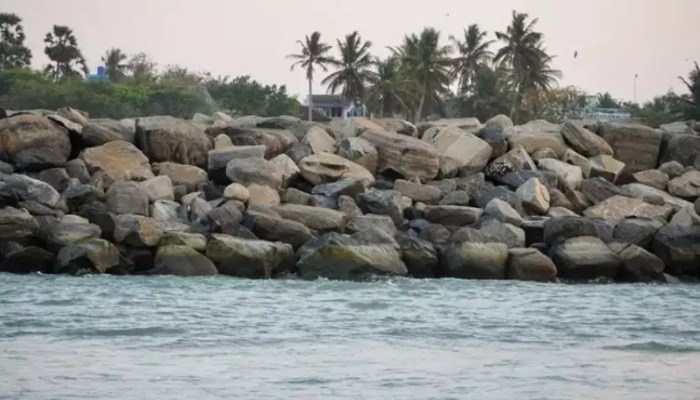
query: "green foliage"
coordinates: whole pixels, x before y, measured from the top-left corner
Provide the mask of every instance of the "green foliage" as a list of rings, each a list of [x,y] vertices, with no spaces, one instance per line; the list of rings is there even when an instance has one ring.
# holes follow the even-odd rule
[[[45,53],[52,62],[44,67],[44,72],[54,80],[79,78],[83,75],[88,75],[88,70],[85,59],[78,47],[77,40],[71,28],[66,26],[54,25],[53,30],[47,34],[44,40],[46,45],[45,49]]]
[[[248,115],[273,116],[280,115],[296,115],[299,110],[299,102],[287,94],[286,86],[268,85],[263,85],[247,76],[243,76],[232,79],[229,83],[228,79],[211,79],[204,84],[211,95],[222,108],[237,114]]]
[[[25,35],[21,23],[22,19],[15,14],[9,13],[0,13],[0,69],[19,68],[29,66],[32,56],[32,52],[24,45]]]
[[[115,48],[110,48],[101,59],[105,66],[106,72],[112,82],[118,82],[123,81],[126,76],[126,73],[128,69],[128,64],[125,63],[129,57],[119,49]]]
[[[342,97],[347,101],[359,104],[365,96],[366,86],[371,82],[376,81],[376,73],[370,69],[374,64],[371,56],[369,52],[372,44],[370,41],[363,42],[357,31],[345,36],[345,41],[338,40],[337,44],[340,55],[340,59],[331,59],[330,62],[337,70],[326,77],[322,82],[324,85],[328,85],[328,91],[335,94],[339,88],[342,88]]]
[[[690,72],[687,79],[680,77],[679,78],[686,86],[690,93],[682,96],[683,101],[682,112],[685,118],[688,119],[700,120],[700,67],[696,61],[694,65],[695,68]]]
[[[662,125],[683,119],[685,110],[686,100],[685,98],[674,93],[670,92],[664,95],[655,97],[653,100],[646,103],[641,106],[635,105],[626,107],[634,117],[650,127],[657,128]]]
[[[464,40],[461,41],[451,35],[450,38],[459,54],[454,60],[454,68],[455,72],[458,77],[458,83],[459,93],[466,93],[473,89],[477,76],[479,68],[487,64],[493,56],[493,52],[489,51],[489,46],[494,42],[491,40],[486,40],[487,32],[481,30],[477,24],[471,24],[468,28],[464,30]]]
[[[618,102],[614,100],[610,93],[607,92],[603,94],[598,94],[598,107],[601,108],[618,108],[619,106]]]
[[[400,113],[409,111],[409,105],[415,102],[415,97],[418,89],[414,81],[402,73],[400,62],[396,57],[390,57],[383,61],[376,61],[377,71],[377,76],[373,84],[368,90],[366,100],[370,109],[379,116],[392,116]]]
[[[512,100],[512,92],[508,75],[508,71],[501,67],[496,66],[492,68],[487,65],[482,65],[478,67],[474,76],[470,94],[460,97],[457,103],[458,111],[458,116],[465,117],[475,117],[482,121],[486,120],[493,116],[500,114],[508,114]]]

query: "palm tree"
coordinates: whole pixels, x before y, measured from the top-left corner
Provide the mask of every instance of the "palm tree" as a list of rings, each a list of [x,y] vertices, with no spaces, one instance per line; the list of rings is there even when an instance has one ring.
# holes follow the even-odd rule
[[[548,90],[556,83],[556,78],[560,76],[560,72],[551,68],[552,56],[548,55],[543,45],[543,34],[534,30],[538,21],[537,17],[528,22],[528,14],[514,11],[512,22],[505,32],[496,32],[496,37],[505,43],[504,47],[498,50],[494,58],[495,62],[500,62],[509,68],[516,93],[515,100],[510,114],[514,114],[521,104],[526,91],[535,89]]]
[[[44,40],[46,44],[45,53],[53,63],[45,67],[44,71],[55,80],[66,78],[79,77],[82,73],[87,76],[88,70],[85,59],[77,44],[77,40],[73,33],[72,29],[66,26],[54,25],[52,32],[48,32]]]
[[[416,121],[422,118],[424,108],[427,103],[442,104],[441,96],[449,93],[449,85],[451,81],[451,71],[452,61],[449,56],[452,50],[450,46],[444,46],[440,44],[440,33],[433,28],[426,28],[418,35],[414,34],[404,37],[404,42],[400,47],[391,49],[401,62],[404,72],[419,85],[417,103],[413,112],[413,116]]]
[[[313,111],[312,86],[315,67],[319,67],[324,71],[328,70],[326,65],[331,61],[327,54],[332,47],[321,41],[321,34],[316,31],[309,36],[307,35],[304,42],[297,41],[301,48],[301,52],[297,54],[289,54],[287,58],[296,60],[289,69],[292,70],[298,66],[306,70],[306,77],[308,81],[308,118],[310,122],[313,118],[312,109]]]
[[[363,42],[357,31],[353,33],[346,35],[344,43],[337,39],[337,45],[341,58],[329,61],[334,66],[338,69],[325,78],[321,83],[328,85],[328,91],[334,94],[338,89],[342,87],[342,98],[359,106],[365,95],[365,91],[367,84],[376,80],[376,73],[370,69],[375,64],[369,52],[372,44],[370,41]]]
[[[375,61],[377,68],[377,75],[372,85],[367,91],[367,101],[370,108],[380,116],[388,115],[392,115],[398,112],[409,110],[409,105],[414,100],[417,91],[414,82],[401,72],[400,60],[396,57],[390,57],[385,60],[379,60]]]
[[[686,118],[693,119],[700,119],[700,67],[696,61],[694,64],[695,68],[689,73],[688,80],[682,77],[678,77],[687,87],[690,93],[689,95],[684,95],[683,98],[686,106],[684,113]]]
[[[9,13],[0,13],[0,68],[4,69],[9,68],[17,68],[29,66],[32,56],[31,51],[24,45],[25,35],[21,24],[22,19],[15,14]]]
[[[486,40],[487,32],[481,31],[477,24],[471,24],[464,31],[464,39],[461,41],[453,36],[449,36],[460,55],[454,59],[455,64],[454,67],[459,80],[458,89],[460,93],[468,92],[474,84],[475,79],[477,72],[479,66],[484,65],[493,57],[493,53],[489,51],[489,47],[494,41],[490,40]]]
[[[127,55],[117,48],[112,48],[104,53],[101,59],[105,66],[106,73],[111,81],[116,82],[123,80],[126,75],[126,71],[128,70],[128,65],[126,62],[128,58]]]

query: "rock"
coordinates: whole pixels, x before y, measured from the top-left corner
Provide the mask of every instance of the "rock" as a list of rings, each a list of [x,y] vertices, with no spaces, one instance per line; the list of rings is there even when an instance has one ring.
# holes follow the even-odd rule
[[[661,164],[658,169],[660,172],[664,173],[669,176],[669,180],[680,176],[684,173],[684,166],[679,163],[675,161],[670,161]]]
[[[539,168],[556,173],[559,179],[560,186],[572,190],[576,190],[578,189],[583,178],[581,167],[570,165],[561,161],[553,159],[542,159],[538,161]]]
[[[236,200],[246,204],[250,196],[248,189],[244,186],[238,183],[232,183],[225,188],[224,193],[224,198],[227,200]]]
[[[374,176],[366,169],[360,165],[347,160],[339,156],[328,153],[321,153],[306,157],[300,162],[299,166],[302,176],[308,181],[316,185],[323,183],[336,181],[341,179],[350,178],[360,181],[366,187],[372,186],[375,182]]]
[[[164,200],[157,200],[151,205],[150,209],[150,213],[151,217],[157,220],[166,221],[177,221],[180,215],[179,212],[180,204],[172,201]]]
[[[150,167],[148,158],[138,149],[133,144],[123,141],[112,141],[98,147],[89,148],[83,151],[80,156],[91,173],[101,169],[114,182],[133,180],[139,181],[149,179],[154,177]]]
[[[542,240],[549,245],[555,242],[577,237],[590,236],[598,236],[598,227],[591,219],[580,217],[561,217],[559,218],[551,218],[545,221],[543,225],[543,235]]]
[[[152,162],[163,162],[168,161],[204,167],[207,163],[207,155],[212,146],[211,142],[202,129],[186,121],[168,116],[152,116],[137,119],[136,126],[135,143]]]
[[[428,221],[432,223],[454,226],[461,226],[473,224],[477,222],[483,213],[482,209],[470,207],[452,206],[445,206],[439,205],[437,206],[426,206],[424,213],[424,218]]]
[[[308,243],[299,250],[300,259],[297,263],[297,267],[303,279],[316,279],[320,278],[335,279],[358,279],[370,274],[377,274],[406,275],[408,271],[400,256],[399,252],[392,244],[371,242],[362,239],[360,234],[351,236],[329,233]]]
[[[136,182],[115,182],[106,193],[106,204],[110,212],[117,214],[131,214],[149,216],[149,197],[147,192]]]
[[[560,190],[556,188],[551,188],[553,189],[549,189],[550,197],[550,207],[554,208],[555,207],[559,207],[571,210],[573,208],[571,202],[566,198],[565,194],[560,191]]]
[[[602,202],[613,196],[628,196],[629,194],[625,190],[620,188],[609,181],[601,177],[586,179],[581,182],[581,192],[594,204]]]
[[[362,166],[372,173],[377,172],[378,160],[378,153],[375,147],[365,139],[354,137],[344,139],[339,143],[337,153],[339,156]]]
[[[504,184],[515,190],[529,180],[533,178],[537,179],[550,191],[557,188],[559,179],[556,173],[549,171],[545,171],[541,170],[537,171],[525,170],[509,172],[499,180],[498,183]]]
[[[615,183],[625,167],[625,164],[607,155],[602,155],[589,158],[591,169],[590,177],[601,177],[611,182]]]
[[[33,246],[29,246],[12,252],[2,259],[0,263],[0,273],[28,274],[35,273],[41,273],[45,274],[52,273],[55,261],[55,255],[41,248]]]
[[[264,241],[243,239],[215,233],[207,244],[206,255],[216,266],[220,274],[245,278],[258,279],[267,279],[286,271],[292,266],[290,259],[293,255],[292,245],[278,243],[273,243]]]
[[[469,194],[465,191],[461,190],[457,190],[447,194],[440,200],[439,205],[470,206],[470,198]]]
[[[393,237],[396,233],[396,228],[392,220],[389,216],[368,214],[349,218],[345,228],[345,232],[350,234],[373,229],[377,229],[382,231]]]
[[[297,164],[304,158],[313,154],[312,151],[308,145],[300,143],[294,143],[286,150],[285,154],[293,161]]]
[[[487,164],[493,152],[493,150],[489,144],[472,134],[468,133],[457,127],[452,126],[441,128],[432,128],[425,132],[423,136],[423,141],[431,144],[442,156],[440,163],[440,173],[445,177],[455,176],[459,171],[476,172],[481,171]]]
[[[515,226],[495,220],[487,220],[480,221],[478,230],[469,227],[463,228],[455,232],[450,239],[451,241],[462,242],[501,243],[505,244],[510,248],[525,247],[526,237],[524,230]]]
[[[455,127],[464,130],[465,132],[473,134],[479,131],[483,127],[477,118],[468,117],[466,118],[452,118],[427,121],[418,125],[417,130],[424,135],[429,129],[434,128]]]
[[[699,214],[700,214],[700,198],[698,198],[695,203],[694,206],[695,212]]]
[[[162,163],[153,164],[153,171],[156,175],[169,177],[173,185],[184,185],[187,189],[188,193],[197,190],[198,186],[204,183],[208,182],[209,178],[207,172],[200,168],[195,166],[186,165],[169,162]]]
[[[71,144],[67,131],[47,118],[41,116],[22,114],[0,120],[0,160],[8,162],[21,171],[35,171],[53,167],[60,167],[65,164],[71,152]]]
[[[398,191],[404,196],[408,197],[417,202],[422,202],[428,204],[437,204],[442,196],[442,192],[437,188],[419,183],[412,182],[401,179],[399,179],[394,182],[394,190]]]
[[[543,120],[529,121],[527,124],[510,128],[506,128],[506,133],[509,137],[509,141],[512,148],[521,145],[530,155],[539,150],[545,148],[551,149],[559,158],[563,155],[567,148],[561,133],[561,127]]]
[[[513,123],[511,119],[507,116],[502,114],[499,114],[486,121],[484,125],[487,128],[497,128],[504,129],[509,127],[513,127]]]
[[[663,133],[670,135],[696,135],[696,133],[687,123],[683,122],[672,122],[674,123],[660,125],[659,129],[660,128]]]
[[[318,154],[324,152],[331,153],[335,153],[335,139],[319,126],[311,126],[304,137],[301,143],[308,144],[314,154]]]
[[[549,192],[545,186],[536,178],[532,178],[517,189],[516,193],[526,208],[532,210],[537,213],[543,214],[546,213],[550,206],[550,197]]]
[[[694,135],[685,135],[679,134],[677,135],[673,135],[665,140],[665,145],[659,159],[660,163],[675,161],[684,166],[693,166],[700,151],[700,136]]]
[[[147,195],[150,202],[154,202],[158,200],[165,200],[174,201],[174,195],[172,182],[167,175],[160,175],[162,176],[155,177],[139,183],[140,187]]]
[[[428,186],[436,187],[445,195],[455,191],[457,188],[456,180],[452,179],[442,179],[444,180],[432,181],[427,183]]]
[[[220,206],[209,210],[204,210],[200,213],[205,215],[209,224],[214,230],[221,229],[228,224],[238,224],[243,220],[242,209],[237,208],[234,202],[230,201]],[[256,204],[251,204],[251,207],[256,207]]]
[[[114,245],[103,239],[92,239],[92,240],[62,248],[58,253],[56,258],[55,273],[65,273],[73,275],[80,275],[86,273],[107,273],[112,269],[118,267],[120,263],[119,251]]]
[[[680,176],[669,181],[668,186],[668,191],[671,195],[686,198],[695,198],[700,197],[700,171],[689,171]]]
[[[665,222],[661,220],[652,218],[628,218],[623,220],[616,226],[613,237],[615,241],[624,243],[633,244],[642,247],[648,247],[652,242],[655,235],[658,230],[665,226]]]
[[[602,218],[618,222],[629,217],[643,217],[667,219],[673,211],[672,206],[658,206],[649,204],[637,199],[621,196],[614,196],[584,211],[584,215],[591,218]]]
[[[638,172],[632,175],[631,178],[633,182],[649,186],[661,190],[666,190],[668,183],[670,179],[667,174],[658,170],[650,169],[652,170],[647,170]]]
[[[590,176],[592,167],[590,161],[586,158],[570,149],[567,149],[562,158],[562,161],[572,165],[580,167],[583,175],[586,179]]]
[[[272,208],[283,218],[299,222],[311,229],[316,231],[323,232],[342,229],[347,221],[344,213],[334,210],[294,204],[285,204]]]
[[[311,205],[312,196],[309,194],[295,188],[289,188],[285,190],[284,197],[284,203],[296,204],[301,205]]]
[[[362,134],[361,138],[366,140],[375,147],[378,153],[378,163],[377,172],[382,173],[391,170],[408,179],[415,177],[423,182],[433,180],[437,175],[440,169],[441,155],[434,147],[416,138],[374,130],[370,130]]]
[[[5,185],[5,189],[15,194],[20,200],[29,201],[35,201],[40,204],[54,209],[58,204],[60,200],[60,195],[51,185],[36,179],[31,178],[25,175],[19,174],[6,175],[2,180]]]
[[[603,241],[596,237],[585,236],[570,238],[553,248],[553,259],[557,268],[559,277],[572,280],[592,280],[602,278],[614,279],[617,275],[621,264],[621,260]]]
[[[89,121],[89,115],[83,111],[78,110],[70,107],[62,107],[58,109],[57,108],[56,113],[62,117],[76,124],[82,125],[86,125]]]
[[[400,134],[409,136],[414,137],[418,137],[419,133],[418,129],[414,125],[407,121],[401,119],[387,118],[380,118],[369,121],[377,125],[383,129],[388,132],[395,132]],[[369,129],[376,129],[376,127],[371,127],[370,125]]]
[[[239,183],[247,187],[252,184],[264,185],[276,189],[281,188],[283,179],[282,175],[275,165],[262,158],[244,158],[231,160],[227,165],[226,170],[226,174],[230,181],[235,183]]]
[[[199,197],[194,197],[185,210],[187,210],[188,217],[187,219],[192,222],[200,222],[208,220],[210,216],[210,214],[214,209],[212,205],[203,198]]]
[[[508,258],[506,278],[509,279],[527,281],[542,281],[547,282],[555,280],[557,275],[557,269],[553,261],[548,257],[536,249],[528,248],[513,248],[508,251],[509,256]]]
[[[288,187],[291,183],[295,181],[300,174],[300,170],[296,163],[288,156],[284,154],[280,154],[269,161],[274,165],[275,165],[282,175],[282,187]]]
[[[482,173],[476,173],[462,178],[458,178],[454,180],[455,184],[455,190],[461,190],[466,191],[470,196],[474,196],[475,193],[481,190],[492,186],[486,183],[485,179],[485,175]]]
[[[106,118],[101,118],[97,119],[92,119],[83,124],[81,129],[77,136],[79,138],[78,143],[79,148],[84,149],[84,148],[100,146],[113,141],[125,141],[131,143],[134,141],[134,131],[118,121]]]
[[[618,272],[617,281],[632,283],[646,283],[656,281],[665,282],[663,261],[655,255],[642,248],[632,244],[615,244],[611,247],[619,256],[622,262]]]
[[[0,160],[0,174],[10,174],[14,171],[14,167],[10,164]]]
[[[441,260],[442,271],[444,276],[465,279],[505,279],[508,256],[508,249],[506,245],[498,243],[454,243],[446,247],[444,256]]]
[[[667,225],[658,231],[654,239],[653,246],[653,253],[663,261],[666,267],[666,272],[675,276],[692,275],[690,276],[700,277],[700,226],[691,226]]]
[[[91,240],[100,238],[102,233],[101,229],[97,225],[91,224],[83,218],[71,215],[67,215],[61,219],[58,223],[50,227],[46,235],[46,240],[49,250],[57,251],[66,246],[77,244]]]
[[[509,146],[504,130],[501,128],[483,128],[479,131],[478,136],[488,144],[493,150],[491,158],[497,158],[508,152]]]
[[[159,243],[159,246],[185,246],[197,251],[204,252],[206,248],[207,240],[205,236],[201,234],[184,232],[169,232],[164,234]]]
[[[274,189],[268,186],[255,184],[252,184],[247,187],[249,193],[249,197],[248,204],[253,205],[257,205],[271,207],[281,204],[281,199],[279,193]]]
[[[504,155],[497,158],[486,167],[484,171],[489,179],[496,181],[500,181],[501,178],[510,172],[526,170],[537,170],[535,163],[525,149],[521,146],[517,146]]]
[[[676,211],[691,205],[692,203],[682,199],[673,196],[663,191],[644,185],[636,183],[625,185],[621,187],[632,196],[639,199],[643,199],[646,197],[658,197],[662,198],[665,204],[673,207]]]
[[[570,209],[575,212],[581,214],[584,210],[588,208],[592,205],[589,199],[581,192],[577,191],[573,191],[569,189],[566,189],[565,194],[566,199],[570,202]]]
[[[69,186],[70,178],[65,168],[50,168],[52,169],[47,169],[40,172],[38,178],[42,181],[50,185],[58,192],[62,192]]]
[[[612,123],[606,123],[601,126],[601,136],[612,148],[614,152],[615,158],[626,165],[623,174],[631,174],[656,167],[662,139],[662,135],[651,128],[639,125]]]
[[[552,149],[546,148],[542,148],[532,153],[532,158],[534,161],[538,161],[542,159],[558,159],[559,157]]]
[[[154,268],[148,272],[152,275],[171,275],[188,277],[197,276],[213,276],[218,275],[218,271],[212,262],[208,258],[189,247],[176,245],[166,245],[158,248],[154,262]]]
[[[169,232],[186,232],[190,230],[189,226],[181,223],[174,222],[162,221],[137,215],[117,215],[113,235],[116,242],[135,247],[156,247],[164,235]]]
[[[390,216],[396,226],[400,226],[403,222],[403,208],[401,202],[401,193],[394,190],[374,190],[369,192],[361,194],[358,197],[359,205],[364,212],[374,214]]]
[[[495,198],[488,203],[484,209],[484,215],[491,217],[501,222],[512,224],[518,227],[523,222],[522,218],[516,210],[506,202],[497,198]]]
[[[227,176],[227,167],[230,162],[236,160],[256,159],[265,161],[263,159],[265,152],[265,146],[237,146],[218,150],[211,150],[208,154],[208,171],[209,175],[214,182],[218,184],[225,184],[230,182]]]
[[[586,157],[591,157],[603,155],[612,156],[614,153],[612,148],[604,139],[585,128],[574,124],[570,122],[568,122],[563,125],[561,132],[566,142],[577,152]]]
[[[579,215],[567,208],[561,207],[552,207],[547,211],[546,215],[549,217],[555,218],[562,217],[578,217]]]
[[[311,230],[303,224],[299,222],[291,220],[269,216],[270,215],[257,214],[249,217],[247,223],[254,234],[261,239],[272,242],[280,242],[290,244],[295,250],[315,238]]]
[[[363,213],[353,198],[348,196],[342,195],[338,197],[338,207],[339,211],[345,214],[349,218],[363,215]]]
[[[352,178],[346,178],[341,180],[329,183],[321,184],[314,186],[312,193],[316,199],[320,198],[327,199],[334,206],[329,208],[337,208],[337,199],[342,195],[346,195],[353,198],[364,192],[364,188],[362,182]]]
[[[495,187],[485,187],[472,193],[471,192],[472,202],[479,208],[485,208],[486,206],[492,199],[497,198],[506,202],[521,215],[525,215],[520,199],[515,193],[502,186]]]
[[[689,206],[682,209],[675,214],[668,224],[685,226],[700,225],[700,217],[695,211],[693,206]]]
[[[26,210],[34,216],[48,216],[59,217],[63,215],[63,212],[50,208],[35,201],[22,201],[17,203],[17,207],[22,208]]]

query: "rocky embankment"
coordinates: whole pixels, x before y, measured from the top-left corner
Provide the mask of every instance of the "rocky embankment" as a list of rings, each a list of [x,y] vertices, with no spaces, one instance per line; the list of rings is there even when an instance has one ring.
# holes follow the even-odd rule
[[[478,279],[583,280],[602,278],[624,282],[675,281],[674,275],[700,277],[700,134],[684,123],[658,129],[622,124],[583,125],[575,123],[556,125],[540,120],[516,127],[506,116],[496,116],[482,125],[474,119],[434,121],[417,126],[395,119],[339,121],[324,126],[289,117],[265,118],[197,115],[191,122],[163,116],[123,120],[91,119],[77,110],[68,109],[14,113],[0,121],[0,271],[16,273],[226,275],[249,278],[268,278],[291,273],[306,278],[355,279],[371,274]]]

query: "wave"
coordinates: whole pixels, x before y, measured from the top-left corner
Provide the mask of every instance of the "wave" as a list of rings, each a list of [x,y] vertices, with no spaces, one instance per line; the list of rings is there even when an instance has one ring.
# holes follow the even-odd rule
[[[84,338],[93,337],[141,337],[166,336],[186,333],[183,329],[159,327],[144,327],[142,328],[107,329],[85,330],[87,329],[63,331],[63,335],[73,337],[80,337]]]
[[[633,343],[623,345],[604,346],[603,349],[608,350],[628,351],[647,352],[670,353],[691,353],[700,352],[700,346],[687,345],[683,344],[672,344],[655,341],[649,341],[645,342]]]

